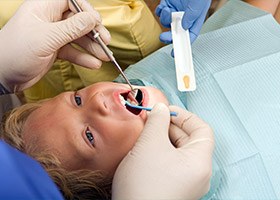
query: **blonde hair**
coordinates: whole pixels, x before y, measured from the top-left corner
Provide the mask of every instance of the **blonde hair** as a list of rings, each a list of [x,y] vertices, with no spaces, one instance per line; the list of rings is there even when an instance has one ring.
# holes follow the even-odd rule
[[[1,139],[2,139],[19,150],[29,155],[41,163],[50,176],[57,185],[66,199],[111,199],[111,191],[112,177],[106,177],[101,171],[83,170],[75,170],[69,171],[63,168],[58,158],[53,154],[42,151],[36,151],[36,143],[26,145],[22,137],[22,131],[26,120],[31,113],[35,110],[41,106],[41,101],[37,103],[29,103],[12,110],[9,114],[4,117],[4,123],[1,124],[2,132],[0,135]]]

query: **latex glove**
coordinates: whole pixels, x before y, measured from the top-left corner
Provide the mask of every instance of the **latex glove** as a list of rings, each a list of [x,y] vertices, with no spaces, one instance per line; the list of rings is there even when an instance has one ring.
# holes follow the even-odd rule
[[[75,10],[69,0],[58,0],[60,1],[47,0],[41,1],[25,0],[16,13],[3,28],[0,32],[0,82],[11,91],[17,90],[22,90],[36,83],[50,68],[56,58],[65,59],[77,64],[90,68],[97,68],[101,66],[101,60],[109,60],[99,45],[91,40],[87,36],[83,37],[93,29],[97,30],[106,44],[110,42],[110,34],[101,24],[101,19],[98,13],[91,6],[86,0],[78,0],[79,4],[84,12],[80,13],[74,14]],[[79,51],[68,43],[73,41],[93,55]]]
[[[156,11],[157,16],[159,16],[161,24],[166,27],[170,28],[171,26],[171,12],[179,11],[183,11],[185,12],[182,20],[182,26],[185,30],[189,29],[191,42],[193,42],[197,37],[198,36],[205,19],[208,11],[211,4],[211,0],[161,0],[160,4],[157,6]],[[160,40],[165,43],[170,44],[168,43],[172,43],[172,36],[170,31],[166,32],[165,32],[160,35]]]
[[[178,116],[171,119],[173,124],[170,127],[169,109],[162,104],[157,104],[150,114],[143,131],[134,147],[123,160],[118,167],[113,180],[112,199],[128,200],[135,199],[143,200],[148,199],[198,199],[209,190],[210,179],[212,168],[212,154],[214,146],[213,134],[211,128],[204,122],[192,113],[177,107],[171,106],[170,110],[178,112]],[[170,138],[168,136],[169,125],[170,129]],[[173,143],[175,147],[171,143],[170,139]]]

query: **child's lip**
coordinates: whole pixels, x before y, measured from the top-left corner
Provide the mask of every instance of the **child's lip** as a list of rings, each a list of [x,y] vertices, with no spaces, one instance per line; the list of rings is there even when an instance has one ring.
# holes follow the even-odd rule
[[[143,95],[142,102],[142,106],[146,106],[148,103],[149,99],[148,92],[143,88],[141,88],[142,93]]]
[[[143,107],[147,107],[148,105],[149,100],[149,96],[147,90],[144,88],[140,88],[143,94],[142,105]],[[139,115],[142,119],[146,120],[147,118],[147,111],[142,110],[140,114]]]

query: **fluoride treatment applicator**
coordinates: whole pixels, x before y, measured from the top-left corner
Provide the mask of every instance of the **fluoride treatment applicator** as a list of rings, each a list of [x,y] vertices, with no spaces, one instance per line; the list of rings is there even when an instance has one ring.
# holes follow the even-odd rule
[[[140,106],[139,105],[135,105],[131,104],[127,101],[125,101],[125,104],[130,107],[132,108],[144,110],[149,111],[153,110],[152,109],[152,108]],[[170,115],[171,116],[177,116],[177,113],[176,112],[172,112],[171,110]]]

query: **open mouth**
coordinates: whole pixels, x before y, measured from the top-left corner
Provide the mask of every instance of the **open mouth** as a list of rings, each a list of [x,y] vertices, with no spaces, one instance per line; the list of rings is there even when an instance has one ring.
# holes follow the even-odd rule
[[[142,106],[143,98],[143,92],[139,89],[137,89],[137,93],[135,99],[128,94],[131,92],[122,93],[120,94],[120,98],[122,103],[126,108],[129,111],[135,115],[139,115],[140,114],[142,110],[140,109],[133,108],[126,105],[125,101],[129,102],[131,104],[138,105]]]

